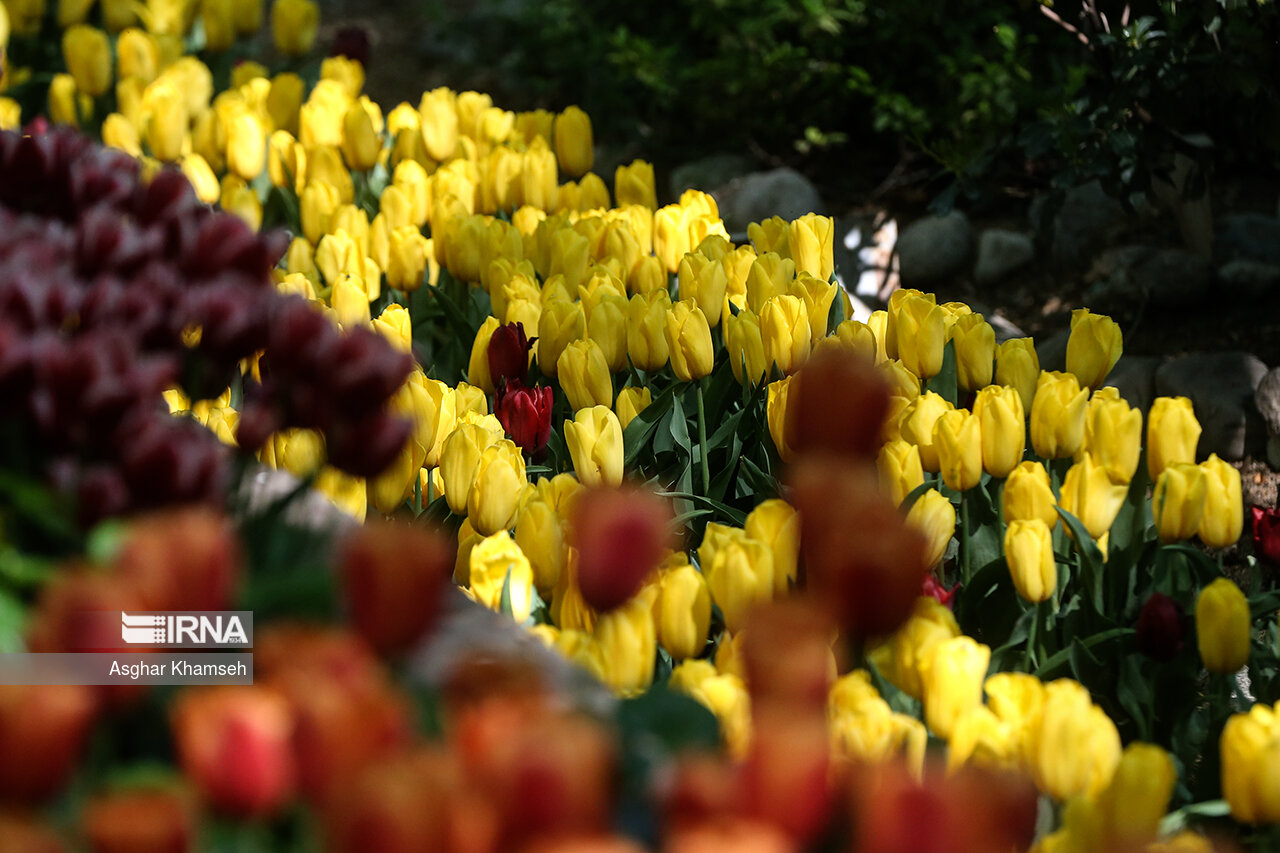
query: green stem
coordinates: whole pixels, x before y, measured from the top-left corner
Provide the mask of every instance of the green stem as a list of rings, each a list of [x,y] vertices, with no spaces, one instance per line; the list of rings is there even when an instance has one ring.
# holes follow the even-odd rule
[[[700,463],[703,495],[708,495],[710,483],[708,452],[706,433],[706,421],[703,386],[705,380],[701,379],[696,381],[696,395],[698,422],[698,437],[700,452]]]
[[[960,520],[961,524],[960,539],[960,550],[962,577],[967,589],[972,573],[969,510],[969,503],[962,493],[960,501]]]

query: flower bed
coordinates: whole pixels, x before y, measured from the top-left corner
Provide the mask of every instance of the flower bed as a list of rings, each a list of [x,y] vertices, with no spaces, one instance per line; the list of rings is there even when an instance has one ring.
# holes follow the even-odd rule
[[[1226,576],[1219,555],[1244,532],[1239,471],[1213,456],[1197,464],[1198,422],[1187,399],[1158,399],[1146,419],[1104,383],[1123,346],[1117,325],[1082,308],[1074,314],[1064,372],[1041,372],[1030,338],[1000,342],[981,314],[917,291],[898,290],[884,309],[859,318],[833,274],[833,221],[817,215],[752,224],[747,245],[731,242],[711,197],[695,190],[659,207],[650,165],[637,160],[606,181],[594,173],[591,121],[581,110],[512,114],[478,93],[437,89],[386,112],[362,94],[363,68],[350,58],[230,64],[262,21],[256,3],[209,3],[193,30],[181,7],[147,6],[144,30],[104,3],[106,33],[82,22],[85,10],[9,13],[18,82],[58,68],[47,89],[49,119],[101,135],[105,149],[61,127],[0,135],[0,389],[6,393],[0,452],[0,642],[7,651],[66,652],[84,648],[76,614],[93,610],[253,610],[259,621],[253,686],[162,689],[60,685],[0,687],[0,801],[19,810],[0,820],[2,849],[62,849],[59,836],[83,837],[93,850],[216,849],[703,850],[742,842],[753,849],[1211,850],[1206,833],[1249,844],[1275,841],[1279,594],[1251,555]],[[449,576],[462,593],[610,688],[618,702],[574,701],[525,659],[460,647],[443,683],[426,684],[413,664],[431,646]],[[315,10],[307,0],[278,0],[270,13],[278,53],[302,57],[314,36]],[[294,474],[300,486],[263,510],[244,487],[259,464]],[[353,526],[297,523],[289,508],[309,486],[352,517]],[[62,59],[38,50],[62,24]],[[17,101],[0,102],[4,123],[19,125]]]

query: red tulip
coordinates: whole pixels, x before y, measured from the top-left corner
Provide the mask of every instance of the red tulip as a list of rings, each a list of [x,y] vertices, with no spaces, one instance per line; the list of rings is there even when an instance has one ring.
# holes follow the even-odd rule
[[[553,398],[553,390],[549,387],[527,388],[517,382],[500,385],[495,400],[495,414],[512,440],[528,454],[533,455],[542,451],[546,446],[550,433]]]
[[[140,789],[110,793],[90,800],[83,819],[85,832],[92,853],[185,853],[196,850],[197,820],[195,805],[187,790]]]
[[[786,415],[786,443],[799,452],[822,452],[871,459],[879,449],[882,426],[890,401],[890,390],[888,382],[870,360],[839,347],[820,348],[796,375],[790,392]]]
[[[530,351],[536,338],[532,339],[527,338],[522,322],[504,324],[495,329],[490,339],[487,353],[491,377],[495,387],[500,387],[505,379],[506,383],[523,385],[527,377]]]
[[[73,685],[20,686],[3,684],[0,688],[0,754],[5,757],[0,763],[0,802],[38,803],[60,790],[76,767],[96,711],[93,688]]]
[[[961,588],[961,584],[958,583],[949,589],[933,575],[929,574],[924,579],[922,587],[922,595],[932,597],[949,608],[953,608],[954,597]]]
[[[574,511],[573,542],[579,553],[578,580],[583,597],[589,605],[603,612],[619,607],[634,595],[645,579],[658,565],[668,541],[669,508],[665,502],[651,493],[633,488],[614,489],[602,488],[577,498]]]
[[[1181,648],[1186,630],[1183,610],[1172,598],[1157,592],[1148,598],[1139,614],[1136,624],[1136,640],[1139,650],[1155,661],[1170,661]]]
[[[1251,508],[1252,520],[1252,528],[1255,553],[1259,554],[1274,564],[1280,564],[1280,509],[1274,508],[1263,508],[1255,506]]]

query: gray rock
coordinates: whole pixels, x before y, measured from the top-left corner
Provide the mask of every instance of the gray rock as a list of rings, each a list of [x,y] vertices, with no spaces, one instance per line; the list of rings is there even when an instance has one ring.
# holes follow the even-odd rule
[[[1223,216],[1215,238],[1215,256],[1221,263],[1240,258],[1258,261],[1275,266],[1280,266],[1280,217],[1272,217],[1255,213],[1244,213]]]
[[[1187,396],[1203,429],[1197,449],[1199,459],[1214,453],[1227,460],[1239,460],[1248,453],[1258,453],[1265,445],[1266,428],[1253,402],[1254,393],[1267,371],[1266,364],[1251,354],[1239,351],[1188,354],[1168,361],[1155,372],[1155,391],[1158,396]]]
[[[1141,411],[1145,417],[1155,396],[1155,375],[1163,359],[1157,357],[1122,355],[1103,384],[1117,388],[1122,398]]]
[[[913,223],[900,234],[896,246],[901,280],[904,286],[913,287],[928,285],[949,278],[964,270],[971,254],[974,240],[973,230],[967,217],[962,212],[954,210],[944,216],[928,216]]]
[[[1274,469],[1280,469],[1280,436],[1269,436],[1266,447],[1266,455],[1269,465]]]
[[[1065,371],[1065,357],[1067,344],[1070,334],[1069,329],[1065,329],[1039,341],[1036,345],[1037,356],[1042,371]]]
[[[1016,338],[1028,337],[1027,333],[1012,322],[999,314],[987,313],[983,315],[994,330],[997,344]]]
[[[1280,366],[1271,370],[1262,378],[1254,392],[1254,403],[1271,436],[1280,436]]]
[[[777,216],[790,221],[811,212],[823,213],[823,205],[816,187],[806,178],[794,170],[785,167],[765,172],[757,172],[733,179],[713,192],[727,229],[733,233],[744,232],[750,223]]]
[[[990,284],[1000,280],[1031,261],[1035,254],[1034,245],[1030,237],[1020,233],[1001,229],[988,229],[979,237],[974,274],[975,282],[980,285]]]
[[[1050,239],[1051,255],[1054,261],[1061,264],[1081,264],[1106,246],[1113,231],[1126,222],[1128,217],[1120,201],[1106,194],[1099,181],[1093,181],[1068,191],[1053,220]]]
[[[685,163],[673,169],[669,181],[669,187],[673,201],[678,198],[683,191],[691,188],[711,192],[738,177],[752,171],[756,166],[749,158],[736,154],[723,153],[713,155]]]
[[[1131,276],[1134,285],[1149,299],[1152,306],[1158,309],[1187,307],[1197,304],[1212,290],[1213,282],[1212,267],[1208,259],[1183,249],[1163,249],[1155,252],[1137,265],[1132,271]]]
[[[1267,296],[1280,290],[1280,266],[1243,258],[1237,258],[1222,265],[1217,272],[1217,279],[1222,288],[1220,299],[1238,298],[1248,299]]]

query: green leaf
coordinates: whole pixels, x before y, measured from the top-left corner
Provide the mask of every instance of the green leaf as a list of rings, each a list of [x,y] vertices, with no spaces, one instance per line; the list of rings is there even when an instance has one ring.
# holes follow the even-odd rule
[[[670,386],[653,399],[652,403],[637,415],[628,425],[623,435],[625,451],[624,466],[628,469],[634,468],[641,453],[647,446],[657,427],[658,422],[670,412],[674,395],[675,386]]]
[[[0,588],[0,653],[16,653],[26,651],[24,636],[26,618],[26,610],[22,602],[10,592]]]
[[[687,453],[691,453],[693,443],[690,437],[686,415],[679,394],[672,397],[672,413],[670,425],[670,431],[673,439],[678,447]]]
[[[926,385],[926,390],[936,392],[955,407],[958,401],[958,384],[954,341],[948,341],[944,346],[943,360],[940,371],[937,375],[931,378]]]
[[[729,506],[720,501],[688,491],[686,486],[686,490],[666,491],[658,492],[659,495],[679,500],[689,501],[695,504],[712,509],[722,518],[726,519],[736,526],[740,527],[745,523],[746,513]],[[691,468],[686,467],[681,479],[682,484],[687,481],[691,484]]]
[[[501,592],[499,612],[508,616],[513,616],[513,609],[511,597],[511,572],[509,568],[505,576]]]
[[[1229,803],[1222,799],[1217,799],[1190,804],[1168,814],[1160,822],[1159,833],[1162,837],[1174,834],[1186,828],[1189,818],[1210,818],[1227,817],[1230,813]]]
[[[640,696],[623,700],[617,706],[616,718],[624,744],[634,746],[640,741],[672,755],[691,750],[713,750],[718,748],[720,741],[719,725],[714,715],[705,706],[688,696],[663,685],[655,685]]]
[[[1074,670],[1073,655],[1091,655],[1091,650],[1100,645],[1135,633],[1133,628],[1124,627],[1109,629],[1084,639],[1075,639],[1069,647],[1056,653],[1043,662],[1034,674],[1041,680],[1046,681],[1060,674],[1070,664]]]

